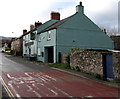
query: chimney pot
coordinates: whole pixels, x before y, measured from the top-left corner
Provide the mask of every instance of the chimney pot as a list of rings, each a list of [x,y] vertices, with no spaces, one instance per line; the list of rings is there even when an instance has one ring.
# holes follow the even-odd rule
[[[80,2],[80,6],[82,6],[82,2]]]
[[[58,12],[51,12],[51,20],[60,20],[60,13]]]
[[[82,6],[82,2],[80,2],[79,5],[76,6],[76,12],[82,14],[84,14],[84,6]]]
[[[30,27],[30,31],[34,30],[35,28],[35,26],[31,24]]]
[[[25,28],[23,31],[23,34],[26,34],[27,32],[27,30]]]
[[[35,22],[35,28],[40,27],[38,26],[42,25],[42,23],[38,21],[39,22]]]

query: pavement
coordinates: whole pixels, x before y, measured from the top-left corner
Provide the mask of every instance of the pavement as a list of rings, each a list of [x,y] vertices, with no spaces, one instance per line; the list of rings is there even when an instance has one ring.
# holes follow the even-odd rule
[[[110,80],[106,81],[101,79],[96,78],[91,75],[77,71],[69,69],[57,68],[52,67],[52,69],[53,69],[67,73],[80,77],[82,77],[96,82],[101,84],[115,88],[120,89],[120,82],[112,81],[108,81]]]

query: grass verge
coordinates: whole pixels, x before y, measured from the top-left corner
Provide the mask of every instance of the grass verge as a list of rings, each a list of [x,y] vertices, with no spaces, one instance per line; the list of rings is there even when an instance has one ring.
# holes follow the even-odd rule
[[[53,63],[48,65],[51,67],[60,68],[68,68],[69,66],[69,64],[67,63],[62,64],[64,63]]]

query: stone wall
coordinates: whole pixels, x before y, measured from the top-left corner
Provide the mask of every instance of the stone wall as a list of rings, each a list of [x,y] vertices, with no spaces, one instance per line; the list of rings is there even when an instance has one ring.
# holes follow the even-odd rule
[[[103,76],[103,60],[102,53],[108,53],[106,52],[91,51],[85,50],[75,50],[77,51],[73,51],[70,53],[62,54],[62,61],[60,62],[64,63],[68,63],[67,62],[68,55],[70,55],[70,65],[71,69],[78,69],[79,67],[80,71],[90,74],[97,74],[101,75],[102,78]],[[116,79],[120,79],[120,53],[112,52],[108,52],[111,53],[112,53],[113,59],[113,70],[114,76]]]
[[[61,63],[67,63],[67,61],[68,53],[63,53],[65,54],[61,54]]]
[[[113,53],[113,68],[114,76],[115,78],[120,79],[120,53]]]
[[[87,73],[92,74],[98,74],[102,76],[103,76],[103,72],[102,59],[102,54],[98,52],[94,51],[81,50],[79,51],[75,51],[71,53],[70,60],[70,65],[71,69],[75,69],[79,67],[80,70]]]
[[[61,54],[61,63],[64,63],[62,64],[66,63],[70,63],[70,58],[69,60],[70,53],[63,53],[65,54]]]

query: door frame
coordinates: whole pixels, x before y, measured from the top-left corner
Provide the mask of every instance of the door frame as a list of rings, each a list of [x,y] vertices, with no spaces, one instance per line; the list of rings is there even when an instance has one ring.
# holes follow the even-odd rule
[[[113,70],[113,66],[112,53],[104,53],[103,55],[102,53],[103,65],[103,79],[106,80],[113,80],[114,78]]]
[[[44,56],[45,59],[45,62],[53,63],[54,61],[54,46],[46,46],[44,50],[45,54],[44,53],[45,58]]]

